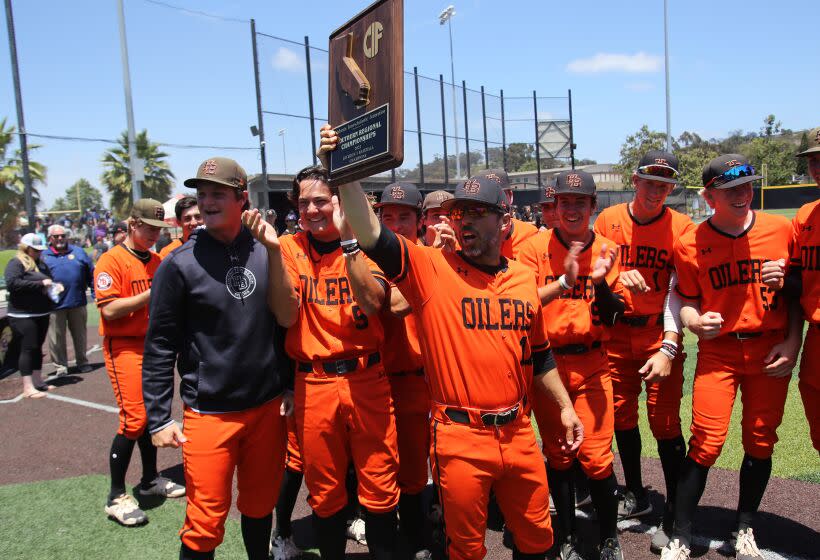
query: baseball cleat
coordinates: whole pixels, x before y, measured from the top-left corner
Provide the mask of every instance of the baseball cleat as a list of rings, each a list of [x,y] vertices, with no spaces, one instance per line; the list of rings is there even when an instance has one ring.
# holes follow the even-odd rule
[[[147,522],[147,515],[139,508],[135,499],[131,495],[124,494],[106,503],[105,511],[108,516],[124,526],[134,526],[143,524]]]
[[[632,492],[627,490],[623,497],[623,501],[619,502],[618,515],[618,520],[623,520],[648,515],[653,509],[648,497],[645,493],[640,497],[635,496]]]
[[[599,560],[624,560],[623,554],[619,542],[617,538],[610,538],[605,540],[604,544],[599,547]]]
[[[141,484],[137,487],[138,493],[142,496],[156,496],[168,498],[179,498],[185,496],[186,492],[186,488],[165,477],[158,477],[151,482],[149,486],[144,486]]]
[[[751,527],[732,534],[732,541],[735,551],[735,558],[738,560],[756,560],[764,558],[757,546],[754,537]]]
[[[302,551],[296,546],[292,535],[286,538],[282,538],[281,536],[274,536],[271,541],[269,553],[273,560],[293,560],[301,557]]]
[[[674,539],[661,551],[661,560],[689,560],[690,556],[690,551],[686,546],[682,545],[678,539]]]
[[[576,549],[573,542],[563,542],[560,547],[560,554],[559,556],[560,560],[583,560],[583,559]]]
[[[422,549],[424,550],[417,551],[414,556],[412,560],[432,560],[433,557],[431,551],[426,549]]]
[[[366,527],[365,522],[363,519],[357,517],[347,524],[346,533],[348,539],[355,541],[360,545],[367,546],[365,527]]]
[[[668,534],[663,525],[659,525],[652,536],[650,547],[650,551],[656,554],[661,554],[663,549],[669,545],[670,540],[669,535],[671,531]]]

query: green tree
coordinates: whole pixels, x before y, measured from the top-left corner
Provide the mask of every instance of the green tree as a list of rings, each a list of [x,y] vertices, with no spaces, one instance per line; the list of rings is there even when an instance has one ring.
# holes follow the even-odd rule
[[[78,210],[78,190],[79,192],[79,210],[84,211],[93,207],[99,208],[103,205],[101,192],[90,184],[86,179],[81,178],[68,188],[64,197],[56,199],[51,209],[53,211]]]
[[[763,174],[765,165],[767,185],[776,185],[791,184],[793,175],[797,173],[797,162],[795,156],[797,152],[797,146],[786,137],[779,137],[782,131],[781,123],[776,119],[775,115],[771,114],[763,118],[764,125],[761,129],[761,135],[744,144],[739,147],[740,153],[746,156],[759,174]]]
[[[701,144],[684,149],[677,150],[675,153],[679,160],[679,169],[680,173],[679,180],[682,186],[702,186],[702,171],[704,167],[711,159],[720,155],[715,146],[709,143],[703,143]]]
[[[666,143],[666,135],[662,132],[650,130],[647,125],[643,125],[636,133],[629,135],[621,146],[619,163],[614,168],[621,173],[622,178],[622,182],[625,188],[630,188],[632,174],[636,169],[641,158],[646,151],[653,150],[660,150],[665,149]]]
[[[580,166],[595,165],[597,164],[597,161],[593,159],[584,158],[576,161],[576,166]]]
[[[118,146],[109,149],[103,154],[102,162],[105,170],[100,179],[110,194],[110,208],[118,218],[124,219],[130,211],[132,204],[132,192],[127,132],[123,132],[118,141]],[[136,135],[137,156],[144,161],[144,169],[145,179],[142,183],[142,197],[147,198],[153,198],[162,202],[170,196],[175,176],[171,171],[167,160],[168,154],[161,151],[159,145],[151,142],[148,138],[147,130],[143,130]]]
[[[7,121],[4,117],[0,122],[0,234],[5,242],[9,233],[18,228],[18,216],[25,207],[25,193],[21,155],[21,151],[16,148],[11,156],[8,149],[16,138],[15,126],[7,126]],[[32,196],[35,210],[40,201],[36,185],[44,182],[46,175],[46,167],[30,158],[31,152],[40,146],[34,145],[28,145],[29,157],[29,170],[32,182]]]
[[[796,172],[798,175],[807,176],[808,174],[808,158],[804,157],[799,157],[801,158],[797,158],[796,168]],[[807,132],[803,131],[799,145],[797,149],[797,153],[800,153],[808,149],[808,137]]]

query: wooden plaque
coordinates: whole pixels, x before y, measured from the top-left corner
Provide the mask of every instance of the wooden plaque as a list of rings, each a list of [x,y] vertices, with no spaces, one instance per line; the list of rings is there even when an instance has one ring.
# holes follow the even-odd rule
[[[403,162],[404,121],[403,30],[403,0],[379,0],[332,33],[329,40],[329,122],[339,134],[339,144],[330,156],[329,168],[330,182],[335,185],[359,179],[397,167]]]

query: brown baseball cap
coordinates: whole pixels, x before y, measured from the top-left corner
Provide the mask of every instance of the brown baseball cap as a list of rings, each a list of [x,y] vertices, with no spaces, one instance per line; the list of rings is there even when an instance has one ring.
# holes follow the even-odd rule
[[[493,207],[506,212],[508,208],[508,198],[504,191],[509,188],[509,181],[507,173],[502,169],[489,169],[470,177],[465,183],[459,183],[456,187],[453,199],[447,200],[442,203],[442,209],[448,211],[456,203],[461,201],[474,202]]]
[[[243,190],[247,189],[247,175],[244,169],[235,161],[229,158],[219,157],[213,157],[201,163],[198,168],[196,177],[185,180],[184,185],[189,188],[196,188],[201,185],[206,184],[210,184]]]
[[[381,195],[380,202],[374,205],[377,208],[390,204],[408,206],[420,211],[422,204],[422,198],[418,189],[414,184],[406,182],[397,182],[389,185],[384,189]]]
[[[559,173],[556,178],[554,189],[554,195],[567,194],[576,194],[588,196],[596,196],[596,185],[591,174],[582,170],[567,170]]]
[[[422,207],[422,212],[425,213],[429,210],[440,209],[444,201],[449,200],[453,198],[453,194],[444,190],[437,190],[429,193],[425,196]]]
[[[154,199],[139,199],[134,204],[131,211],[131,217],[139,219],[144,223],[152,226],[165,228],[170,226],[164,222],[165,212],[162,203]]]
[[[808,148],[802,152],[797,154],[798,157],[805,157],[814,154],[820,153],[820,127],[816,127],[807,132],[808,142]]]

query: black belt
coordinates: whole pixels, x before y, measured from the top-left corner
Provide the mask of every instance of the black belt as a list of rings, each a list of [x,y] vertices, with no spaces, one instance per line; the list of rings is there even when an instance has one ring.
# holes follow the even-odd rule
[[[502,413],[481,413],[481,420],[485,426],[501,426],[509,423],[515,420],[520,409],[520,405],[517,405],[511,409]],[[454,408],[446,408],[444,412],[452,421],[462,424],[471,424],[468,412]]]
[[[572,355],[583,354],[593,349],[601,348],[601,341],[595,341],[589,346],[582,344],[571,344],[558,347],[552,347],[551,349],[554,354],[559,355]]]
[[[663,325],[663,320],[662,315],[658,314],[659,315],[636,315],[626,316],[622,315],[618,317],[618,322],[633,327],[644,327],[650,324],[653,319],[655,320],[655,325]]]
[[[329,374],[341,375],[353,372],[360,367],[360,358],[352,358],[344,360],[333,360],[321,362],[324,373]],[[379,352],[374,352],[368,356],[364,367],[368,368],[381,362]],[[312,363],[306,362],[298,362],[298,372],[309,373],[314,372]]]
[[[420,368],[415,370],[405,370],[401,371],[391,372],[387,375],[398,377],[411,376],[424,376],[424,368]]]
[[[744,340],[757,338],[763,336],[764,332],[731,332],[727,335],[738,340]]]

